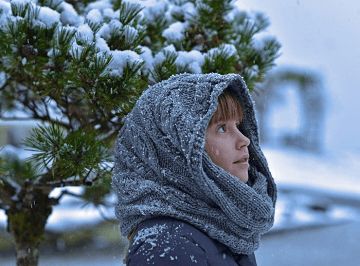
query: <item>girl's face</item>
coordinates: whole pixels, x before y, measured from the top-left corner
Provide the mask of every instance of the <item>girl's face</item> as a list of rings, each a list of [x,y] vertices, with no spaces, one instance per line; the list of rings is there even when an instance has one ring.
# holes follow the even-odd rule
[[[231,174],[238,177],[241,181],[247,182],[248,180],[249,157],[248,148],[250,141],[247,137],[242,134],[238,128],[240,124],[239,120],[229,119],[230,120],[216,122],[209,125],[206,132],[206,136],[205,149],[213,162]]]

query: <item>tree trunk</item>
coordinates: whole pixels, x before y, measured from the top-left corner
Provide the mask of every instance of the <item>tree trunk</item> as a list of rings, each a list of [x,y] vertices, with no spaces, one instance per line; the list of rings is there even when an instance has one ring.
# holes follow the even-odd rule
[[[39,247],[37,246],[32,246],[26,243],[22,244],[23,243],[16,243],[16,256],[17,266],[34,266],[38,265],[39,251]]]
[[[17,266],[34,266],[38,265],[39,253],[39,248],[40,244],[43,239],[45,226],[48,218],[51,213],[52,209],[51,203],[49,197],[41,192],[32,190],[31,193],[26,193],[22,200],[7,210],[8,222],[8,230],[12,235],[15,242]]]

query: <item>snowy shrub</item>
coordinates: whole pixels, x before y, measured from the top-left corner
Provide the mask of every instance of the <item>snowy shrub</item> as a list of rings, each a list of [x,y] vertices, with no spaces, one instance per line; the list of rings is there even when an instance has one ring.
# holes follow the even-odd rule
[[[70,186],[89,186],[81,196],[97,206],[103,202],[103,197],[109,193],[111,170],[111,149],[125,117],[143,91],[148,85],[168,78],[172,75],[183,72],[200,73],[241,73],[251,90],[262,80],[278,55],[279,45],[275,39],[257,37],[270,24],[262,14],[249,14],[242,12],[229,0],[149,0],[145,1],[125,0],[72,1],[50,0],[0,0],[0,119],[4,118],[17,120],[18,110],[28,118],[41,123],[26,141],[27,148],[35,153],[27,162],[0,157],[0,208],[7,210],[10,231],[18,245],[29,249],[16,251],[20,254],[26,254],[24,265],[36,265],[38,250],[47,219],[54,205],[59,204],[59,199],[48,197],[54,188]],[[42,203],[34,206],[34,200]],[[27,228],[32,228],[29,235]]]

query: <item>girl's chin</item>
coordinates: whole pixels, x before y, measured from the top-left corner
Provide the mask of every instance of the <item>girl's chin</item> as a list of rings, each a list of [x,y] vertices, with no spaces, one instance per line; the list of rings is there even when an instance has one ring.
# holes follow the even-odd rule
[[[235,176],[236,176],[242,181],[246,183],[248,180],[248,174],[247,173],[245,174],[235,174]]]
[[[245,183],[248,181],[248,177],[244,178],[245,177],[239,177],[239,179]]]

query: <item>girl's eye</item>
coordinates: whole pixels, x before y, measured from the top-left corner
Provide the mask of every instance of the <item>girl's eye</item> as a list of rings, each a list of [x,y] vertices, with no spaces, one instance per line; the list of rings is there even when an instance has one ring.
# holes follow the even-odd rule
[[[220,125],[222,126],[218,127],[218,132],[221,133],[225,133],[226,129],[225,131],[225,125]]]

